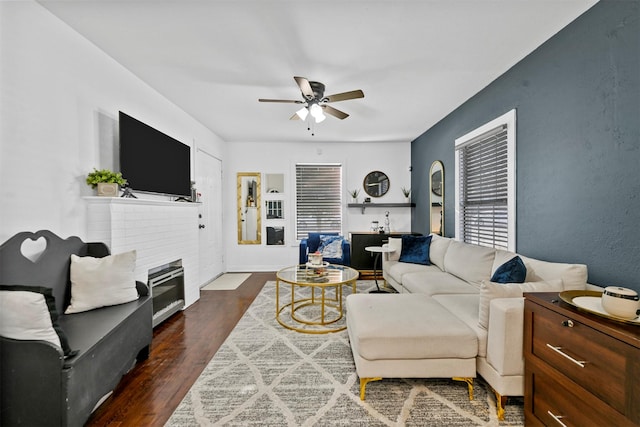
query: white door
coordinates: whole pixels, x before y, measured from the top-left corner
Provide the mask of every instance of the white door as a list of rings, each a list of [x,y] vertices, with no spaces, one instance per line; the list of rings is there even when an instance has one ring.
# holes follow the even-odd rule
[[[222,169],[221,160],[199,149],[196,154],[196,168],[195,172],[197,193],[200,193],[199,222],[199,279],[200,287],[204,286],[211,280],[223,273],[222,226]]]

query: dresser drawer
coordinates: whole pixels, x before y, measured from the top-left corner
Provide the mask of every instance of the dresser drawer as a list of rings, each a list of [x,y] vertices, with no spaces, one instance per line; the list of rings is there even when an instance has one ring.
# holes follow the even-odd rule
[[[553,374],[547,375],[543,369],[534,369],[526,371],[527,380],[531,382],[533,391],[532,404],[530,409],[535,418],[546,426],[623,426],[633,426],[634,424],[619,413],[579,387],[565,387],[562,382],[553,378]],[[537,424],[537,422],[530,422],[530,424]]]
[[[626,379],[631,370],[628,365],[632,357],[631,346],[568,317],[535,305],[532,310],[532,326],[531,353],[569,378],[589,392],[596,396],[621,413],[625,413]],[[542,383],[546,390],[548,384]]]

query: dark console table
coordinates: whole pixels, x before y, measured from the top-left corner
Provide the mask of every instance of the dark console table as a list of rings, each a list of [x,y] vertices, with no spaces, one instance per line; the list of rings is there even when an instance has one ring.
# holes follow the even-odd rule
[[[381,246],[388,242],[389,237],[400,237],[409,234],[419,235],[419,233],[403,232],[382,233],[376,232],[350,232],[351,254],[351,267],[357,270],[362,274],[373,274],[374,266],[375,254],[366,251],[365,248],[369,246]]]

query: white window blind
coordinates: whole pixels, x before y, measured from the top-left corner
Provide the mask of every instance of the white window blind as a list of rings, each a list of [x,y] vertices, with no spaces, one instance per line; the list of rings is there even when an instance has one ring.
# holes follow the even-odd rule
[[[485,246],[515,251],[515,141],[513,137],[515,120],[511,124],[507,121],[497,119],[474,132],[456,141],[456,216],[457,238],[465,242]]]
[[[296,232],[298,240],[308,237],[308,232],[341,232],[342,228],[342,170],[340,164],[296,164]]]

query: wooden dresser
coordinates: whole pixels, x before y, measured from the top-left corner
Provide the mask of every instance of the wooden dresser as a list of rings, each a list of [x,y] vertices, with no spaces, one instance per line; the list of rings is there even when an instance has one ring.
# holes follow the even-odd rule
[[[568,426],[640,426],[640,326],[621,323],[579,310],[561,300],[556,293],[525,293],[525,329],[524,344],[525,366],[525,420],[527,425]]]

